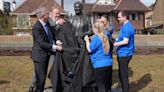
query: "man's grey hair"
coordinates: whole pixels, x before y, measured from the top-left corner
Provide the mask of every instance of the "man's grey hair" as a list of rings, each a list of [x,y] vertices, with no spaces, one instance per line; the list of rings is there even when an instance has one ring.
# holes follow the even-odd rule
[[[37,18],[41,18],[42,17],[46,14],[49,13],[48,9],[45,7],[40,7],[36,10],[36,14]]]

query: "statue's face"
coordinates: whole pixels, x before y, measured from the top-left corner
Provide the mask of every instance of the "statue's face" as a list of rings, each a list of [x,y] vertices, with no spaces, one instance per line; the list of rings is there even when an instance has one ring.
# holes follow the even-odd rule
[[[80,3],[75,3],[74,8],[76,14],[81,14],[82,12],[82,4]]]

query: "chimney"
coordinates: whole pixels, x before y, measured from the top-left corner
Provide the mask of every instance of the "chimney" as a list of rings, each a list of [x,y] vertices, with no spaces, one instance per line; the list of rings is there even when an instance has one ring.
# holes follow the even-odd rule
[[[85,4],[85,0],[82,0],[82,4]]]
[[[2,0],[0,0],[0,10],[4,11],[4,1]]]
[[[61,0],[61,6],[64,11],[64,0]]]
[[[13,0],[12,5],[12,10],[14,11],[16,8],[16,2],[17,1]]]

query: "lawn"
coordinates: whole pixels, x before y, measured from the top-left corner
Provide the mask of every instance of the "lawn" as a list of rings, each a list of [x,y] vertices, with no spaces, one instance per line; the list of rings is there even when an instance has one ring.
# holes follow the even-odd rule
[[[135,55],[130,63],[129,68],[130,89],[130,92],[163,92],[164,90],[164,55]],[[0,56],[0,92],[27,92],[27,90],[31,80],[31,77],[33,69],[33,65],[31,59],[28,57],[30,56]],[[113,78],[113,84],[112,88],[120,88],[120,84],[118,78],[118,69],[115,55],[114,57]],[[47,79],[46,86],[50,86],[49,79]]]

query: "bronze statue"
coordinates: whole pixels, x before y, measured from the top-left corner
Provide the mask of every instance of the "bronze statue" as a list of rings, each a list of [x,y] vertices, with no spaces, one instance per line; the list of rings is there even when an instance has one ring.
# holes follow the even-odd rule
[[[91,30],[91,23],[89,18],[83,14],[82,9],[83,11],[83,6],[81,2],[75,2],[74,7],[75,13],[76,14],[69,19],[71,20],[69,20],[73,27],[73,31],[75,32],[75,36],[76,36],[80,46],[83,46],[84,42],[83,38],[84,38],[85,35],[89,35],[93,34]]]
[[[71,20],[65,22],[63,26],[61,31],[59,31],[58,38],[63,44],[62,43],[63,52],[56,52],[56,57],[51,69],[50,75],[53,91],[56,92],[94,92],[95,84],[95,82],[93,76],[93,70],[90,61],[89,54],[86,49],[85,43],[83,39],[85,35],[92,35],[91,26],[91,24],[88,17],[82,14],[82,3],[78,2],[77,1],[74,5],[76,15],[75,15],[69,19]]]

